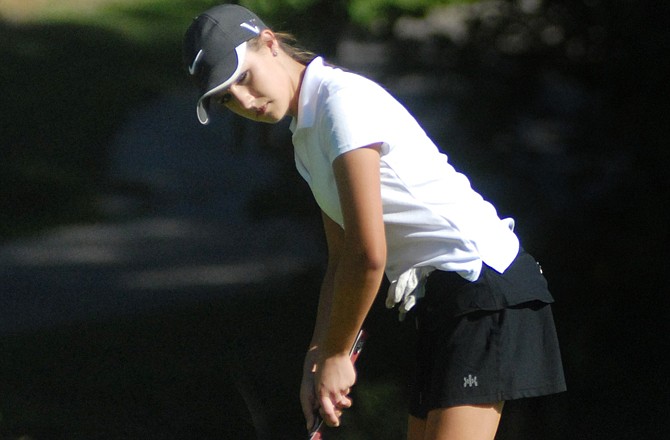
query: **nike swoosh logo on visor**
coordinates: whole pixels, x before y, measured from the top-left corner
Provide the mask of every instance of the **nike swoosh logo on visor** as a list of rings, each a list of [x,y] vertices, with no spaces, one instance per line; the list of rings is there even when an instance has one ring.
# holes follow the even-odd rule
[[[197,65],[201,58],[204,52],[202,51],[204,50],[200,50],[196,56],[192,64],[190,65],[188,69],[190,74],[193,75],[195,75]]]
[[[243,27],[255,33],[255,34],[259,34],[260,33],[260,29],[259,26],[255,25],[250,25],[252,24],[248,23],[245,22],[240,24],[240,27]]]

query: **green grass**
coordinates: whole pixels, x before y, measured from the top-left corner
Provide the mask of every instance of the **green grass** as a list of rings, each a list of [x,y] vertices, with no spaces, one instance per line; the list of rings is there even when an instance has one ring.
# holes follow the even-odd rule
[[[25,11],[21,14],[9,8],[27,7],[25,2],[4,3],[0,11],[6,19],[0,22],[0,37],[3,43],[0,49],[0,92],[3,97],[3,111],[0,117],[0,183],[5,195],[0,200],[0,238],[31,233],[51,225],[97,219],[94,198],[105,184],[104,175],[110,141],[131,109],[151,98],[189,84],[181,66],[181,36],[199,2],[148,1],[93,2],[94,6],[86,7],[79,1],[64,1],[53,7]]]
[[[304,430],[298,395],[302,361],[311,331],[320,274],[314,271],[292,280],[233,293],[224,301],[210,301],[154,313],[0,337],[0,397],[0,438],[17,438],[22,434],[38,440],[70,439],[253,439],[252,418],[246,405],[256,409],[270,429],[273,440],[301,438]],[[395,440],[404,438],[403,358],[398,342],[402,334],[394,324],[396,317],[378,303],[367,325],[372,335],[359,361],[359,384],[354,391],[355,406],[346,414],[342,429],[330,432],[330,438],[355,439],[381,438]]]

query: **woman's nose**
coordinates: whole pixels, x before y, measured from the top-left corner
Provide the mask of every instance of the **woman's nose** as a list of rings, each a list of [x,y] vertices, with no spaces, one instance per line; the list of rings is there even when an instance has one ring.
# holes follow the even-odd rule
[[[237,85],[234,85],[229,88],[229,94],[230,92],[241,107],[247,110],[252,108],[253,101],[253,97],[247,92],[245,88]]]

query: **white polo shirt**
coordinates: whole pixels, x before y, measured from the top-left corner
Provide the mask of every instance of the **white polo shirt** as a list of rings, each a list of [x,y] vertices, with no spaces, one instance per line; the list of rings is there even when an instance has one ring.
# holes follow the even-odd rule
[[[350,150],[382,142],[380,166],[382,199],[387,249],[386,275],[393,281],[402,273],[413,268],[427,267],[456,272],[472,282],[479,277],[483,261],[498,272],[503,272],[511,263],[519,249],[518,239],[512,231],[513,219],[499,219],[494,207],[472,189],[467,178],[455,170],[407,110],[379,85],[361,76],[325,65],[320,57],[307,66],[300,92],[298,115],[291,123],[296,165],[299,172],[309,185],[320,208],[339,225],[344,226],[332,165],[336,157]]]

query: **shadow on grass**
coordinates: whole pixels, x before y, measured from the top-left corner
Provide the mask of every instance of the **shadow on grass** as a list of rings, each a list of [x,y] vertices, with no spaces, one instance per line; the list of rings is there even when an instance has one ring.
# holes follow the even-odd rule
[[[143,316],[93,324],[74,325],[63,328],[0,338],[2,387],[0,435],[28,435],[36,439],[194,438],[205,439],[254,439],[254,424],[262,438],[298,438],[304,431],[297,395],[304,348],[308,342],[315,299],[307,296],[305,290],[315,291],[312,278],[302,277],[284,285],[248,289],[223,301],[211,301]]]
[[[108,155],[108,144],[129,109],[138,103],[180,83],[179,51],[172,43],[164,41],[144,47],[103,28],[69,24],[16,25],[0,21],[0,38],[4,42],[0,48],[0,93],[3,98],[3,110],[0,114],[0,187],[4,190],[0,202],[0,238],[34,231],[46,225],[89,219],[96,216],[91,200],[101,185]]]
[[[158,439],[295,439],[304,437],[305,431],[298,395],[302,362],[313,324],[320,274],[315,270],[290,280],[237,292],[227,298],[135,317],[0,337],[0,396],[0,438],[17,438],[24,434],[33,439],[110,439],[127,438]],[[343,428],[329,432],[329,438],[363,439],[378,438],[397,440],[405,438],[404,374],[407,368],[405,335],[394,314],[388,312],[379,301],[365,325],[373,337],[359,363],[359,382],[353,394],[356,405],[346,414]]]

